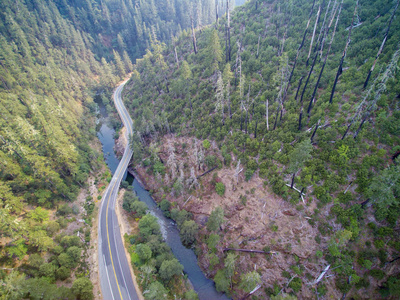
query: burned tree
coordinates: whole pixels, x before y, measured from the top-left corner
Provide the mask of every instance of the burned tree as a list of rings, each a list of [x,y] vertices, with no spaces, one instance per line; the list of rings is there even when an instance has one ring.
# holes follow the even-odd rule
[[[345,56],[346,56],[347,50],[351,40],[351,33],[353,28],[354,22],[355,17],[357,13],[358,4],[358,0],[356,3],[354,12],[350,28],[349,27],[349,32],[346,44],[340,61],[338,69],[333,86],[330,98],[329,103],[332,104],[333,98],[335,91],[336,85],[339,78],[339,77],[342,73],[343,68],[342,68]]]
[[[339,10],[334,28],[330,42],[328,50],[326,53],[323,64],[320,71],[317,81],[314,88],[313,93],[310,100],[307,112],[309,116],[311,110],[313,101],[317,91],[319,84],[321,78],[325,67],[326,65],[327,59],[330,53],[330,52],[336,31],[338,22],[340,17],[342,7],[343,3],[343,0],[342,1]]]
[[[192,36],[193,42],[193,48],[196,55],[197,53],[197,44],[196,39],[194,25],[193,18],[192,16],[190,17],[191,19]]]
[[[317,14],[316,21],[315,21],[313,33],[312,38],[310,44],[309,51],[306,63],[307,66],[309,61],[309,60],[312,50],[312,48],[315,36],[317,26],[320,18],[321,9],[321,5],[320,3],[319,8]]]
[[[399,5],[400,0],[398,0],[389,21],[388,27],[385,33],[384,38],[376,56],[375,60],[367,76],[366,80],[364,84],[364,87],[365,89],[368,84],[368,82],[372,73],[373,72],[377,61],[379,57],[382,52],[388,37],[388,34],[396,11]]]
[[[376,108],[376,104],[386,90],[386,83],[389,79],[394,77],[399,59],[400,55],[400,43],[399,43],[396,51],[393,55],[391,60],[385,71],[379,76],[375,80],[372,86],[368,90],[366,94],[363,98],[349,124],[345,132],[342,137],[342,141],[345,138],[349,131],[351,126],[359,119],[361,118],[361,122],[358,128],[354,134],[353,139],[357,137],[362,127]]]
[[[215,109],[216,113],[220,113],[221,115],[222,126],[223,124],[224,126],[224,86],[221,74],[222,73],[218,72],[218,78],[217,82],[216,95],[215,94],[216,100]]]
[[[226,25],[226,62],[231,61],[231,50],[230,31],[230,0],[227,0],[226,3],[226,16],[227,20]]]
[[[314,0],[310,12],[308,21],[304,33],[301,44],[300,44],[294,61],[292,70],[290,74],[288,82],[290,83],[291,80],[295,69],[300,52],[304,45],[305,40],[308,30],[311,20],[315,4],[315,0]]]

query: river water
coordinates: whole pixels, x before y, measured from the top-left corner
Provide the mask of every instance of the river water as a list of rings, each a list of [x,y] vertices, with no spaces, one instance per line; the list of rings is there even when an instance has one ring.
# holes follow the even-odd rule
[[[213,281],[206,278],[197,263],[197,258],[193,251],[183,246],[180,240],[179,232],[175,223],[170,219],[165,217],[157,205],[148,192],[141,185],[138,181],[129,174],[125,174],[124,179],[130,182],[132,188],[136,193],[140,200],[144,202],[148,207],[151,214],[156,216],[160,225],[163,237],[175,256],[184,267],[184,270],[193,286],[194,290],[198,293],[200,300],[211,300],[218,299],[225,300],[230,299],[224,294],[217,292]],[[99,104],[100,117],[98,118],[97,135],[102,144],[104,158],[113,175],[119,163],[119,161],[113,152],[115,130],[109,126],[107,113],[105,107],[101,104]]]

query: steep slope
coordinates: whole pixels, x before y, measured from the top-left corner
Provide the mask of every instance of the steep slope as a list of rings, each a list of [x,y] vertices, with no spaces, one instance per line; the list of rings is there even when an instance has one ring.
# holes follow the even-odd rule
[[[400,117],[398,104],[399,86],[398,82],[399,36],[398,1],[312,1],[290,2],[253,0],[232,12],[229,28],[225,17],[219,19],[219,25],[196,31],[197,54],[194,49],[192,33],[185,32],[169,47],[155,41],[143,59],[137,61],[131,83],[126,89],[126,105],[131,109],[136,133],[131,140],[134,151],[134,162],[151,189],[160,191],[156,196],[193,213],[197,222],[203,225],[219,204],[224,209],[227,225],[220,231],[219,226],[201,229],[198,238],[200,259],[212,275],[216,274],[217,287],[239,298],[256,286],[261,277],[264,287],[257,292],[259,296],[276,294],[281,290],[295,293],[301,298],[309,298],[316,294],[337,297],[345,295],[377,298],[398,295],[398,273],[399,239],[396,229],[399,212],[399,169],[396,164],[399,148]],[[223,247],[272,250],[279,255],[266,257],[243,254],[236,258],[236,271],[247,276],[230,275],[228,266],[216,263],[215,256],[226,259]],[[254,227],[251,222],[262,217],[264,196],[271,207],[270,218]],[[332,273],[317,282],[317,278],[328,264]],[[280,230],[276,223],[276,217],[285,219]],[[216,166],[215,171],[200,177],[203,172]],[[250,207],[246,208],[247,198],[251,198]],[[291,215],[298,219],[291,225]],[[305,244],[303,238],[312,240]]]
[[[196,2],[196,6],[190,6],[188,1],[80,1],[6,0],[0,2],[0,217],[1,221],[0,238],[1,263],[5,271],[0,273],[0,280],[8,284],[1,284],[0,295],[7,298],[34,297],[30,288],[38,284],[38,293],[47,292],[46,297],[79,297],[79,291],[72,292],[68,287],[57,292],[55,281],[77,275],[86,275],[87,267],[82,260],[82,268],[70,260],[76,260],[75,254],[80,251],[78,257],[80,261],[83,244],[72,245],[61,243],[64,233],[60,233],[60,228],[68,227],[63,216],[67,217],[73,222],[71,207],[75,208],[73,213],[78,213],[77,206],[67,204],[76,199],[80,189],[85,188],[89,174],[98,174],[102,166],[102,155],[94,149],[96,105],[92,99],[96,97],[108,103],[109,92],[119,80],[132,70],[131,59],[141,55],[152,38],[166,39],[190,26],[189,11],[194,15],[198,12],[197,22],[209,23],[214,16],[211,3]],[[94,193],[87,192],[88,199],[82,199],[81,211],[85,211],[88,224],[94,205]],[[77,282],[83,284],[92,292],[89,284],[83,280]],[[90,233],[83,225],[80,232]],[[67,249],[80,246],[74,253]],[[21,285],[28,275],[32,279]],[[42,264],[46,265],[40,270]]]

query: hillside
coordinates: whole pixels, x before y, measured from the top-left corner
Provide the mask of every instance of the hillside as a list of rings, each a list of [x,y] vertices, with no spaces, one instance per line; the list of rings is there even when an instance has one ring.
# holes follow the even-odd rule
[[[0,297],[5,299],[38,298],[42,297],[73,299],[77,297],[93,297],[86,258],[91,255],[90,235],[92,228],[91,220],[94,207],[110,175],[104,167],[103,157],[96,136],[96,123],[97,106],[94,100],[109,103],[111,89],[132,70],[132,60],[142,55],[152,39],[165,40],[191,26],[189,15],[194,15],[194,24],[207,24],[215,18],[214,6],[198,1],[194,7],[187,0],[167,1],[80,1],[6,0],[0,2],[0,216],[1,222],[0,239]],[[118,118],[115,114],[114,126],[119,127]]]
[[[400,24],[398,16],[398,1],[298,1],[294,2],[252,0],[233,11],[229,18],[221,17],[217,24],[195,31],[195,41],[191,32],[184,32],[168,45],[153,39],[151,48],[142,59],[137,60],[131,80],[127,85],[124,98],[134,120],[136,134],[130,138],[134,153],[133,164],[164,210],[171,214],[181,228],[183,239],[188,231],[183,222],[189,212],[200,227],[194,244],[204,271],[214,278],[218,288],[238,300],[261,283],[253,299],[278,296],[279,292],[291,293],[300,298],[396,298],[399,294],[399,259],[400,243],[398,230],[400,179],[398,161],[400,125],[399,100],[400,90],[398,69]],[[227,251],[223,248],[266,251],[268,255]]]

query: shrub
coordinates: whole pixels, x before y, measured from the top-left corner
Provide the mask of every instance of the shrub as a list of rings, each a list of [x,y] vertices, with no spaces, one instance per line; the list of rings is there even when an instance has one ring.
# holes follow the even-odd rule
[[[222,182],[218,182],[217,184],[216,182],[215,189],[218,195],[223,196],[225,192],[225,186]]]
[[[299,292],[301,290],[302,286],[302,280],[299,278],[298,277],[294,278],[289,284],[289,287],[292,288],[295,293]]]
[[[198,229],[198,225],[192,220],[188,220],[190,221],[185,221],[182,225],[180,231],[180,235],[182,243],[187,247],[191,246],[195,240]]]
[[[203,146],[207,151],[211,146],[211,145],[210,141],[206,139],[206,140],[203,141]]]
[[[385,272],[379,269],[373,269],[370,271],[370,275],[375,278],[379,280],[382,280],[385,276]]]

